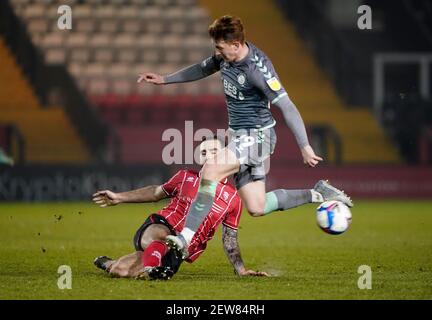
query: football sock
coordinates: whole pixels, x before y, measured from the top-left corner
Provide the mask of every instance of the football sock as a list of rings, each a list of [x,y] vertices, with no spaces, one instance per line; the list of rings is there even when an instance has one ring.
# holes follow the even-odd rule
[[[168,251],[168,247],[166,243],[161,241],[155,240],[154,240],[147,246],[142,255],[141,258],[142,263],[144,267],[152,267],[161,266],[162,262],[162,259],[167,252]]]
[[[218,183],[210,180],[205,179],[201,179],[197,195],[195,199],[192,203],[189,212],[188,212],[184,228],[181,234],[184,237],[188,244],[190,243],[194,234],[198,229],[201,224],[204,220],[207,215],[210,211],[213,204],[214,199]]]
[[[103,267],[105,268],[105,271],[110,272],[112,266],[115,262],[114,260],[111,260],[107,261],[103,263]]]
[[[185,228],[181,231],[180,236],[182,236],[187,245],[189,243],[190,243],[195,233],[195,231],[188,228],[189,227],[183,227]]]
[[[264,210],[264,214],[268,214],[274,211],[281,210],[285,210],[299,206],[305,204],[312,202],[313,198],[311,190],[292,190],[278,189],[273,191],[266,193],[266,204]]]

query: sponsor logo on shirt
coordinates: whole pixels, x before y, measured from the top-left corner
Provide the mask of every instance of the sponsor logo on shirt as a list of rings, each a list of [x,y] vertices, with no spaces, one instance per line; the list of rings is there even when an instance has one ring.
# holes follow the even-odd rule
[[[224,90],[226,94],[234,98],[237,98],[237,87],[225,79],[223,81],[224,86]]]
[[[244,100],[244,96],[243,95],[238,89],[235,85],[225,79],[223,79],[224,90],[225,94],[235,99],[242,100]]]

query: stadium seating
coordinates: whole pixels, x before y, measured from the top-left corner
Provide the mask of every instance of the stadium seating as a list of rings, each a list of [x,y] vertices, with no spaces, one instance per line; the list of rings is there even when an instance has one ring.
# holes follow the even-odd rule
[[[211,53],[211,45],[206,33],[210,20],[209,11],[214,18],[226,13],[224,8],[231,7],[230,12],[245,17],[248,38],[262,48],[271,58],[290,95],[295,101],[308,125],[331,125],[343,139],[343,162],[356,162],[394,163],[400,161],[397,152],[370,112],[364,109],[350,110],[336,93],[330,81],[318,67],[288,20],[284,20],[274,3],[266,1],[257,1],[252,7],[225,0],[218,2],[203,0],[199,3],[195,0],[95,0],[91,1],[29,0],[11,0],[17,13],[25,22],[34,42],[43,50],[47,62],[54,64],[66,64],[82,90],[99,109],[104,118],[121,132],[124,127],[130,126],[143,129],[151,121],[158,121],[162,126],[171,123],[177,119],[206,121],[199,124],[205,126],[225,121],[227,116],[212,118],[213,113],[204,109],[204,105],[210,105],[212,110],[223,110],[222,88],[218,74],[195,83],[164,86],[140,85],[136,83],[139,72],[152,71],[165,74],[184,66],[199,61]],[[56,26],[58,16],[57,9],[60,4],[70,4],[73,8],[73,30],[59,31]],[[273,22],[263,23],[263,15]],[[128,138],[122,138],[123,143],[128,144]],[[288,152],[298,153],[295,148]],[[214,102],[206,103],[208,97]],[[286,147],[293,147],[287,142]]]
[[[138,73],[151,70],[158,71],[163,70],[169,72],[211,55],[211,45],[206,33],[209,21],[207,12],[193,0],[141,1],[59,1],[12,0],[16,12],[25,22],[34,42],[44,51],[46,61],[53,64],[66,64],[86,93],[91,97],[113,92],[119,95],[128,95],[142,92],[136,81]],[[60,4],[73,4],[73,29],[60,32],[57,26],[58,15],[57,10]],[[189,92],[193,94],[207,94],[217,82],[218,78],[213,78],[209,81],[198,84],[198,88]],[[90,76],[84,72],[77,71],[77,63],[84,70],[104,69],[100,72]],[[221,95],[221,90],[213,92]],[[127,80],[130,85],[124,85]]]
[[[202,119],[205,112],[198,104],[201,95],[211,95],[223,106],[222,91],[219,78],[215,75],[195,84],[175,85],[159,87],[137,83],[138,73],[152,71],[164,74],[172,72],[182,67],[201,60],[211,54],[212,48],[206,32],[209,21],[208,13],[194,0],[117,1],[113,0],[89,1],[71,1],[49,0],[45,1],[27,0],[11,0],[16,12],[24,21],[33,41],[44,53],[46,62],[50,64],[65,64],[81,89],[100,111],[105,120],[115,126],[122,126],[126,125],[141,126],[149,119],[159,119],[163,125],[172,122],[170,118],[179,119],[184,112],[172,103],[172,97],[179,95],[186,95],[181,105],[190,108],[198,107],[197,112],[187,112],[191,118],[181,120],[191,120]],[[61,31],[57,28],[58,10],[59,4],[70,4],[74,13],[72,30]],[[152,110],[157,106],[171,107],[170,117],[163,118],[162,113]]]
[[[14,124],[21,132],[25,141],[26,162],[35,164],[40,163],[63,164],[72,163],[83,164],[89,162],[90,156],[62,108],[43,108],[40,104],[32,89],[4,42],[0,37],[0,60],[2,63],[2,69],[0,75],[0,123],[7,124]]]

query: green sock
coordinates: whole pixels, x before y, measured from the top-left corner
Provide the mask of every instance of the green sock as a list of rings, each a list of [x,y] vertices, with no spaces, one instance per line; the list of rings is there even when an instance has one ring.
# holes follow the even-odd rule
[[[311,190],[291,190],[279,189],[266,193],[266,202],[264,210],[264,214],[266,215],[274,211],[282,210],[286,210],[292,208],[305,204],[312,202],[312,195]]]
[[[213,204],[214,199],[218,183],[210,180],[202,179],[199,186],[197,195],[195,199],[192,203],[189,211],[186,218],[185,227],[195,232],[196,232],[206,216],[210,211]]]
[[[264,211],[264,214],[268,214],[279,209],[279,207],[277,197],[275,193],[273,192],[269,192],[267,193],[266,194],[266,199]]]

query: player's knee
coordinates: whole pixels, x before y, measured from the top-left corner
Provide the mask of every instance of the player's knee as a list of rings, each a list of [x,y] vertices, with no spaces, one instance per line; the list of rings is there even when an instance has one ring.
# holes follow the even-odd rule
[[[166,236],[170,234],[170,230],[165,226],[160,224],[152,224],[146,229],[141,238],[141,246],[144,250],[153,240],[165,241]]]
[[[259,217],[264,215],[264,214],[263,210],[250,210],[248,211],[251,216],[254,217]]]
[[[251,216],[256,217],[262,216],[265,214],[264,211],[265,203],[256,203],[252,205],[248,205],[247,208],[248,211]]]

